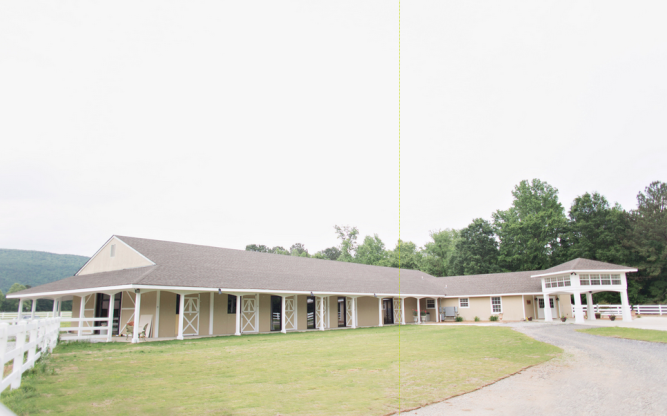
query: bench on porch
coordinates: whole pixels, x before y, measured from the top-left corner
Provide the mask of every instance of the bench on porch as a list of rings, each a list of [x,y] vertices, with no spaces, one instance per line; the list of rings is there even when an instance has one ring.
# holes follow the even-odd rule
[[[454,306],[450,306],[452,307],[440,307],[441,321],[445,322],[448,318],[452,318],[453,321],[455,321],[457,316],[458,316],[458,307]]]

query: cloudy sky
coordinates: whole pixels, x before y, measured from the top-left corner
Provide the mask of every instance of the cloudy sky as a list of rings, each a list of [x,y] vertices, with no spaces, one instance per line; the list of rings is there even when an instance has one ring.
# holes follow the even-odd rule
[[[300,241],[312,252],[337,244],[333,225],[357,225],[362,235],[377,233],[391,249],[398,238],[398,2],[389,1],[160,1],[134,2],[1,2],[0,12],[0,247],[91,255],[113,234],[168,240],[243,249],[249,243],[286,246]],[[471,2],[403,0],[401,12],[401,237],[423,246],[431,230],[464,227],[475,217],[490,218],[492,212],[510,206],[512,188],[523,179],[539,178],[558,188],[566,209],[577,195],[595,190],[627,209],[635,208],[636,194],[654,180],[667,181],[667,4],[663,1],[481,1]]]

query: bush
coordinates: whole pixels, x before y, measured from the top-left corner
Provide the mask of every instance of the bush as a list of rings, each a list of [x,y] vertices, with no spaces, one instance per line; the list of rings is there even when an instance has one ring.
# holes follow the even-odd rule
[[[475,322],[479,322],[480,320],[481,319],[477,316],[475,316],[474,319]]]
[[[490,316],[489,321],[498,321],[498,317],[499,316],[494,315]]]
[[[464,319],[460,316],[457,316],[455,319],[456,322],[462,322],[463,320]]]

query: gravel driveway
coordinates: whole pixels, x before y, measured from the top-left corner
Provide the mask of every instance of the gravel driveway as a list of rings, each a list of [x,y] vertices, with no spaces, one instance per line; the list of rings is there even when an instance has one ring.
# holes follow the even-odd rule
[[[575,332],[588,326],[569,324],[518,323],[512,325],[515,329],[541,341],[556,345],[564,350],[562,357],[550,361],[477,391],[403,414],[424,416],[445,415],[525,415],[537,416],[556,415],[560,416],[575,415],[667,415],[667,344],[601,337]]]

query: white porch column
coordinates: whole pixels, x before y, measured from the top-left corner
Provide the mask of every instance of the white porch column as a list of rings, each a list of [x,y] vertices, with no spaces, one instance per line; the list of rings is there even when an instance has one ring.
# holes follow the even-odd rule
[[[575,323],[579,324],[583,324],[585,323],[583,314],[583,310],[581,302],[581,293],[579,292],[574,292],[575,308]]]
[[[436,322],[439,323],[440,321],[439,306],[440,302],[440,298],[435,298],[435,306],[436,312],[435,310],[436,318]]]
[[[546,322],[550,322],[553,321],[550,305],[550,298],[548,294],[543,294],[544,306],[545,304],[544,311],[544,318]]]
[[[620,293],[621,297],[622,311],[623,322],[630,322],[632,321],[631,310],[630,312],[629,302],[627,294],[627,289],[626,289],[621,292]]]
[[[214,292],[210,292],[210,301],[209,322],[209,335],[213,335],[213,329],[214,309],[214,301],[215,297],[214,296]]]
[[[19,299],[18,308],[18,313],[17,318],[18,322],[20,322],[22,318],[23,300],[22,298]]]
[[[420,302],[420,298],[417,298],[417,319],[418,317],[417,323],[419,324],[423,323],[421,321]]]
[[[107,327],[107,342],[111,342],[112,340],[113,325],[114,315],[114,310],[115,294],[111,294],[109,300],[108,322]]]
[[[357,315],[356,317],[357,311],[357,300],[356,296],[351,298],[352,303],[351,308],[352,315],[351,319],[352,323],[352,329],[355,329],[357,326]]]
[[[53,312],[52,310],[53,316],[51,317],[56,317],[57,307],[57,299],[53,299]]]
[[[382,327],[383,325],[382,305],[382,298],[380,297],[378,297],[379,313],[379,326]]]
[[[281,332],[284,334],[286,334],[285,318],[285,296],[283,295],[281,295]]]
[[[255,324],[256,332],[259,333],[259,323],[260,303],[260,296],[258,292],[256,295],[255,293],[255,312],[254,317],[255,315]]]
[[[524,322],[526,319],[525,302],[525,300],[524,295],[522,295],[522,306],[523,316]]]
[[[158,290],[156,296],[156,312],[155,327],[153,332],[154,334],[154,338],[159,338],[159,333],[160,313],[161,293],[162,292]]]
[[[81,319],[85,318],[85,310],[86,296],[81,294],[80,299],[80,305],[79,318]],[[82,337],[82,330],[84,325],[84,321],[80,320],[78,323],[78,329],[77,331],[78,337]]]
[[[137,343],[139,339],[140,323],[140,313],[141,297],[141,293],[138,289],[135,293],[136,293],[135,306],[134,319],[134,323],[132,343]],[[180,309],[181,323],[182,321],[183,311],[184,310]],[[183,296],[181,296],[181,306],[183,303]]]
[[[404,325],[406,324],[405,317],[405,307],[404,298],[402,297],[400,298],[401,304],[401,324]]]
[[[592,293],[587,291],[586,295],[587,307],[587,316],[588,320],[592,321],[596,320],[593,301],[592,298]]]
[[[178,330],[177,339],[179,340],[183,340],[184,338],[184,305],[185,307],[184,298],[185,294],[179,294],[179,315]]]
[[[323,332],[325,328],[324,323],[324,302],[325,300],[323,296],[319,296],[320,300],[320,310],[318,311],[319,323],[319,329]]]
[[[236,296],[236,328],[235,335],[240,337],[241,333],[241,303],[242,301],[241,296]]]
[[[37,299],[33,299],[32,301],[31,310],[31,320],[35,318],[36,307],[37,303]]]

